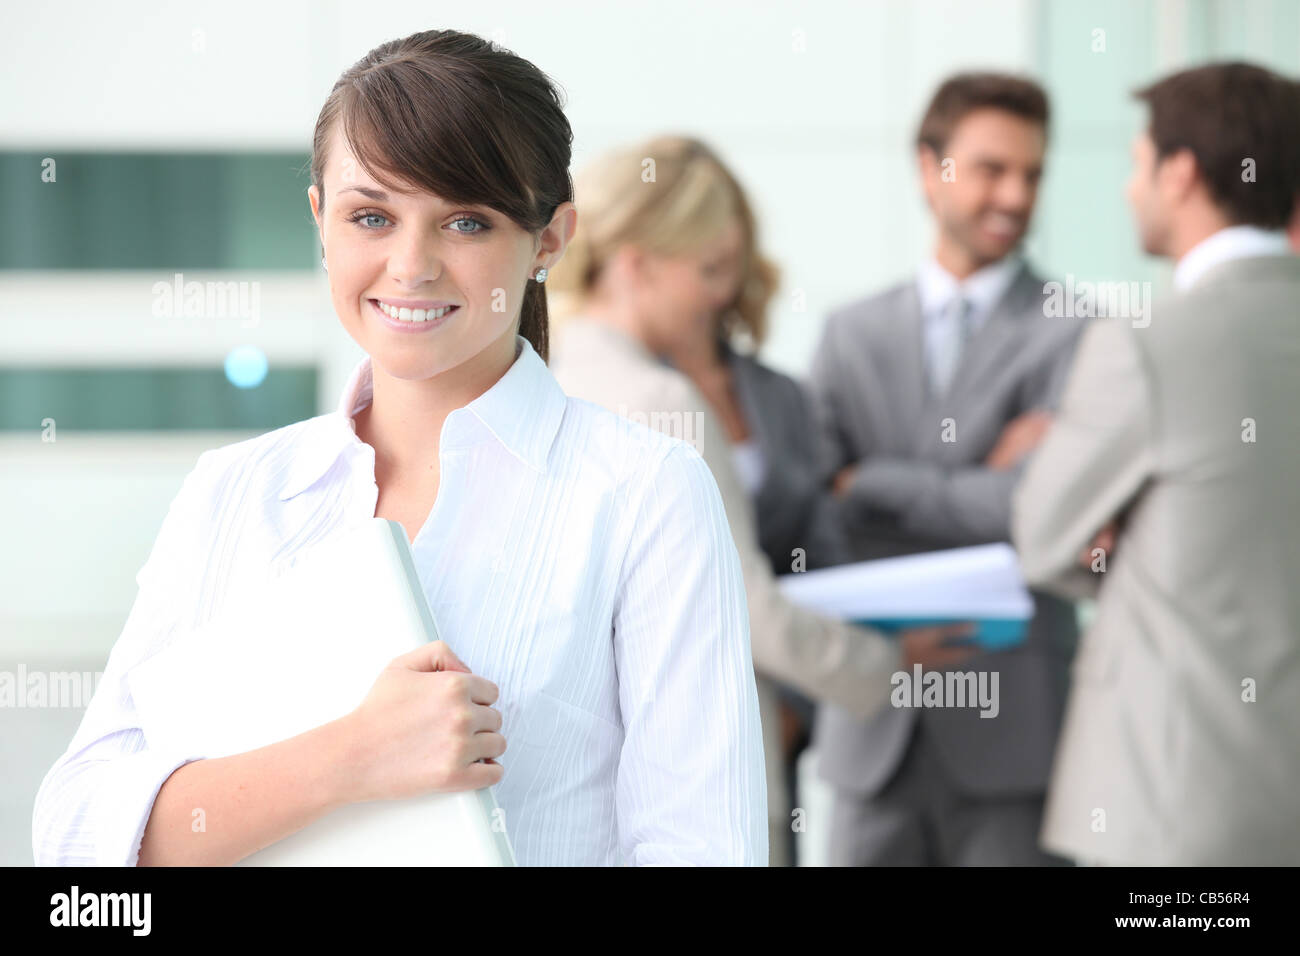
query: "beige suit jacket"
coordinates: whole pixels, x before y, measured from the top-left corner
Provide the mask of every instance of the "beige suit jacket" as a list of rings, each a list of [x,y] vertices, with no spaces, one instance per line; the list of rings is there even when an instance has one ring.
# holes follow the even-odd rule
[[[1300,864],[1300,260],[1289,256],[1260,256],[1218,264],[1185,292],[1152,305],[1148,326],[1130,319],[1098,319],[1085,334],[1063,395],[1058,418],[1024,473],[1013,501],[1013,536],[1030,583],[1076,596],[1096,594],[1098,611],[1076,657],[1062,735],[1052,773],[1041,839],[1047,848],[1083,860],[1142,865]],[[1118,516],[1121,536],[1101,572],[1077,564],[1100,527]]]

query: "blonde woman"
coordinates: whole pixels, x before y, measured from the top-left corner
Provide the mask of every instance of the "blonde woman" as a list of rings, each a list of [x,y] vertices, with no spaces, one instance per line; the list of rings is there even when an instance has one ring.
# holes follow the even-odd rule
[[[41,786],[33,818],[35,860],[43,864],[231,864],[346,804],[494,785],[518,861],[524,865],[767,864],[766,798],[759,721],[739,565],[716,484],[694,448],[564,395],[548,369],[548,313],[544,279],[563,255],[575,225],[569,164],[572,134],[554,84],[534,65],[473,35],[430,30],[383,44],[342,74],[317,118],[309,193],[338,320],[366,354],[343,391],[337,411],[203,454],[173,503],[139,580],[140,593],[79,731]],[[301,735],[251,752],[218,758],[159,750],[144,734],[129,691],[130,669],[319,541],[377,516],[402,523],[439,630],[448,640],[394,659],[353,713]],[[191,832],[191,810],[206,808],[206,833]]]
[[[808,568],[841,559],[833,505],[824,487],[809,412],[800,385],[733,348],[733,340],[762,341],[766,331],[765,307],[775,285],[775,269],[757,252],[755,222],[742,189],[717,156],[698,140],[667,136],[608,153],[583,171],[576,185],[581,218],[565,258],[550,280],[558,316],[553,371],[566,391],[695,442],[718,482],[743,566],[764,731],[773,865],[792,862],[790,776],[801,728],[799,704],[808,698],[831,701],[866,717],[886,703],[892,674],[917,662],[938,668],[964,659],[970,651],[947,643],[965,628],[916,630],[898,640],[799,610],[781,597],[773,572],[791,572],[799,548]]]

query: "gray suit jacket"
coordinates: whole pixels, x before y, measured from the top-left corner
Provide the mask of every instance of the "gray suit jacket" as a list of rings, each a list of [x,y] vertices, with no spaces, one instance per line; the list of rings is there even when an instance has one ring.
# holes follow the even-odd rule
[[[1184,293],[1153,304],[1146,328],[1121,320],[1096,320],[1084,338],[1055,423],[1029,466],[1014,499],[1014,538],[1029,580],[1073,594],[1097,593],[1098,613],[1080,645],[1041,834],[1046,848],[1082,859],[1136,865],[1300,865],[1300,259],[1269,255],[1219,263]],[[1119,516],[1120,536],[1102,574],[1075,565],[1098,529]]]
[[[858,474],[843,503],[855,561],[1009,539],[1011,494],[1022,467],[997,471],[982,465],[1006,423],[1023,412],[1055,405],[1082,325],[1079,320],[1045,317],[1043,280],[1025,266],[963,351],[947,397],[931,397],[924,363],[923,320],[915,282],[909,281],[830,315],[809,375],[831,473],[843,466],[860,463]],[[975,655],[958,669],[999,672],[1000,715],[981,719],[976,708],[888,708],[866,721],[830,704],[819,709],[815,739],[821,776],[841,789],[872,795],[887,783],[905,755],[917,719],[923,721],[948,772],[962,790],[975,795],[1034,794],[1045,789],[1065,696],[1068,664],[1078,636],[1073,605],[1035,593],[1036,612],[1024,644],[1007,651]]]

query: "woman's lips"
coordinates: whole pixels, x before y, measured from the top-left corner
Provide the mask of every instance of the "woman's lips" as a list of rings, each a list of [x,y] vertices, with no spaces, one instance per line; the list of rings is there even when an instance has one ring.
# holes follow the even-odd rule
[[[369,306],[384,324],[398,332],[409,333],[418,333],[439,327],[446,322],[459,311],[459,306],[455,306],[438,318],[419,322],[396,319],[389,316],[379,307],[378,300],[368,299]]]

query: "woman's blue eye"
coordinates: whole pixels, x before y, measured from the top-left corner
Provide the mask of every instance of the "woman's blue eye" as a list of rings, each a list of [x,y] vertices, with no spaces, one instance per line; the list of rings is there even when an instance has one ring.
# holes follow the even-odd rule
[[[349,221],[355,223],[367,219],[387,219],[380,214],[360,211],[349,217]],[[367,226],[367,229],[379,228],[372,226]]]
[[[466,215],[452,221],[452,231],[459,232],[466,235],[473,235],[491,228],[490,224],[478,218]],[[382,220],[385,225],[388,221],[387,217],[382,214],[360,210],[348,217],[349,222],[362,223],[366,220]],[[373,224],[364,224],[363,228],[369,231],[380,229],[383,225]],[[478,228],[459,228],[459,223],[468,223],[472,224]]]
[[[451,225],[455,226],[461,223],[473,223],[480,227],[476,229],[465,229],[455,228],[451,231],[457,231],[467,235],[472,235],[490,228],[488,224],[476,218],[469,216],[465,216],[452,221]]]

